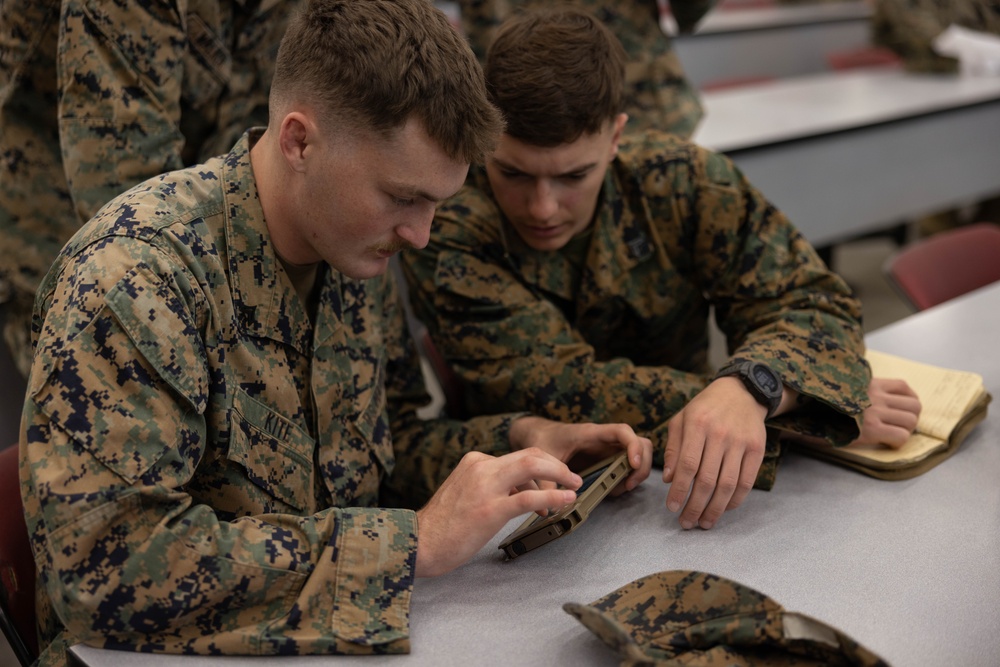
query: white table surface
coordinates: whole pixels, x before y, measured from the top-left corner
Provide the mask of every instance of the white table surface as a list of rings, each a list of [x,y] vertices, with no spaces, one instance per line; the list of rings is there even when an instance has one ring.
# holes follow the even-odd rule
[[[695,30],[695,35],[708,35],[725,32],[736,32],[752,30],[764,30],[792,26],[798,26],[816,23],[827,23],[860,19],[868,21],[872,14],[872,8],[868,2],[860,1],[836,2],[793,5],[782,5],[751,7],[742,8],[738,7],[717,6],[707,13]]]
[[[730,9],[718,6],[708,13],[697,26],[694,33],[676,36],[674,46],[689,81],[698,87],[721,80],[753,76],[785,77],[828,71],[827,54],[867,47],[871,41],[870,17],[871,8],[865,1],[821,4]]]
[[[1000,102],[1000,77],[979,77],[952,75],[920,75],[889,68],[865,68],[841,72],[830,72],[702,93],[701,98],[707,114],[692,138],[697,143],[720,152],[728,152],[771,145],[779,142],[824,135],[852,129],[862,129],[881,123],[905,120],[923,115],[961,109],[981,103]],[[1000,150],[1000,135],[982,138]]]
[[[579,531],[511,562],[502,562],[496,547],[504,531],[463,567],[444,577],[416,582],[412,604],[412,652],[409,656],[361,657],[254,658],[253,665],[607,665],[617,665],[617,656],[561,609],[563,602],[589,602],[641,576],[662,570],[695,569],[729,577],[766,593],[789,610],[811,615],[843,630],[897,667],[997,666],[1000,659],[1000,427],[995,408],[950,459],[915,479],[889,483],[793,453],[786,454],[772,492],[753,491],[742,508],[728,513],[712,531],[683,531],[664,509],[665,487],[654,478],[628,496],[603,503]],[[998,284],[876,331],[867,338],[872,348],[984,374],[989,392],[1000,398],[1000,336],[1000,288]],[[123,666],[206,667],[248,659],[135,655],[81,647],[73,651],[89,665]]]
[[[748,87],[702,93],[707,115],[693,137],[696,142],[729,155],[758,189],[782,210],[815,246],[828,245],[915,219],[920,216],[970,204],[1000,193],[1000,79],[909,74],[902,70],[870,69],[796,77]]]

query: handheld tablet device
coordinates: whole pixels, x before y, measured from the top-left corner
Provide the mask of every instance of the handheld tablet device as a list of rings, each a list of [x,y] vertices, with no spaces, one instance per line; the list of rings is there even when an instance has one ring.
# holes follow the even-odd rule
[[[621,452],[598,463],[579,473],[584,482],[576,492],[578,497],[573,503],[546,517],[534,515],[501,542],[498,548],[503,550],[509,558],[514,558],[573,531],[586,520],[592,510],[621,482],[628,476],[630,469],[626,452]]]

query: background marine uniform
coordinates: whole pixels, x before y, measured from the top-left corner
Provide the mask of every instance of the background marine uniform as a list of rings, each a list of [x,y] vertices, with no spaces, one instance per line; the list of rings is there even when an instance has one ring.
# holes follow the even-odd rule
[[[0,237],[0,303],[7,299],[5,337],[21,372],[27,377],[31,359],[28,343],[32,301],[46,271],[68,239],[110,199],[147,178],[226,153],[247,128],[266,124],[268,96],[277,48],[291,13],[300,0],[190,0],[186,2],[101,2],[94,0],[5,0],[0,5]]]
[[[953,72],[958,70],[958,59],[938,54],[932,47],[933,40],[942,32],[953,24],[972,30],[1000,35],[1000,3],[996,0],[876,0],[872,19],[873,31],[873,41],[892,50],[903,59],[904,65],[909,71],[924,72]]]

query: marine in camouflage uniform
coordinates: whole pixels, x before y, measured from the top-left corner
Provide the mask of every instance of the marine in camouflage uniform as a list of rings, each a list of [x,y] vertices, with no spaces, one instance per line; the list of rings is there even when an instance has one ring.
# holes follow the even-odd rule
[[[114,200],[64,248],[42,286],[33,321],[39,337],[21,436],[23,499],[39,572],[41,645],[49,644],[40,664],[60,664],[64,647],[81,641],[125,650],[210,654],[382,653],[407,651],[409,601],[416,555],[417,526],[414,511],[377,506],[417,507],[431,495],[465,451],[506,452],[509,417],[487,417],[467,423],[419,420],[414,410],[429,401],[394,283],[387,277],[353,281],[325,265],[320,270],[314,324],[277,256],[263,217],[248,153],[260,130],[243,137],[228,155],[147,181]]]
[[[21,372],[27,376],[31,358],[28,342],[31,306],[41,279],[72,234],[114,196],[149,177],[225,153],[248,127],[267,123],[267,101],[276,50],[290,13],[301,0],[191,0],[187,2],[96,2],[92,0],[5,0],[0,6],[0,180],[0,303],[7,298],[5,336]]]
[[[609,2],[602,0],[574,0],[569,3],[591,12],[609,27],[622,43],[629,58],[626,71],[627,93],[625,112],[630,115],[629,130],[656,129],[673,133],[686,138],[692,135],[703,115],[703,111],[697,92],[685,77],[682,66],[669,37],[661,30],[658,0],[630,0],[626,2]],[[473,49],[482,61],[499,25],[515,10],[545,7],[554,4],[543,0],[460,0],[461,25]],[[691,33],[714,4],[716,0],[671,0],[669,7],[681,33]]]
[[[465,187],[439,209],[428,248],[402,254],[416,315],[427,324],[438,347],[462,380],[469,414],[490,414],[519,408],[564,421],[625,422],[653,440],[655,464],[662,467],[668,420],[714,379],[708,360],[708,324],[711,311],[727,340],[730,359],[763,361],[806,400],[796,411],[769,420],[768,454],[757,478],[757,487],[771,488],[779,455],[777,429],[806,433],[843,446],[859,435],[858,419],[866,407],[870,370],[864,358],[860,305],[842,279],[827,269],[808,243],[782,213],[764,198],[727,158],[665,133],[651,132],[626,135],[606,175],[591,228],[558,251],[535,251],[525,244],[497,204],[484,170],[476,169]]]
[[[900,56],[908,70],[918,72],[956,72],[959,64],[957,59],[935,53],[931,41],[952,24],[973,30],[1000,35],[1000,3],[995,0],[876,0],[872,22],[874,42],[890,49]]]

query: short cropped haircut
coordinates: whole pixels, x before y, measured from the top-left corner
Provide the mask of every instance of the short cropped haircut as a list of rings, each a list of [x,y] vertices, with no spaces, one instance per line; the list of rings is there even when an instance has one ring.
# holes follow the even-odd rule
[[[566,9],[527,11],[514,15],[502,24],[486,56],[485,73],[489,97],[505,116],[507,134],[530,145],[550,147],[574,141],[583,135],[597,133],[624,108],[626,55],[619,41],[603,23],[585,11]]]
[[[286,113],[290,104],[303,102],[315,105],[322,122],[386,135],[414,117],[420,120],[428,133],[450,157],[466,162],[480,162],[492,151],[503,128],[502,117],[486,96],[482,70],[469,46],[430,0],[309,0],[289,24],[278,51],[270,102],[273,123],[278,121],[274,114]]]

